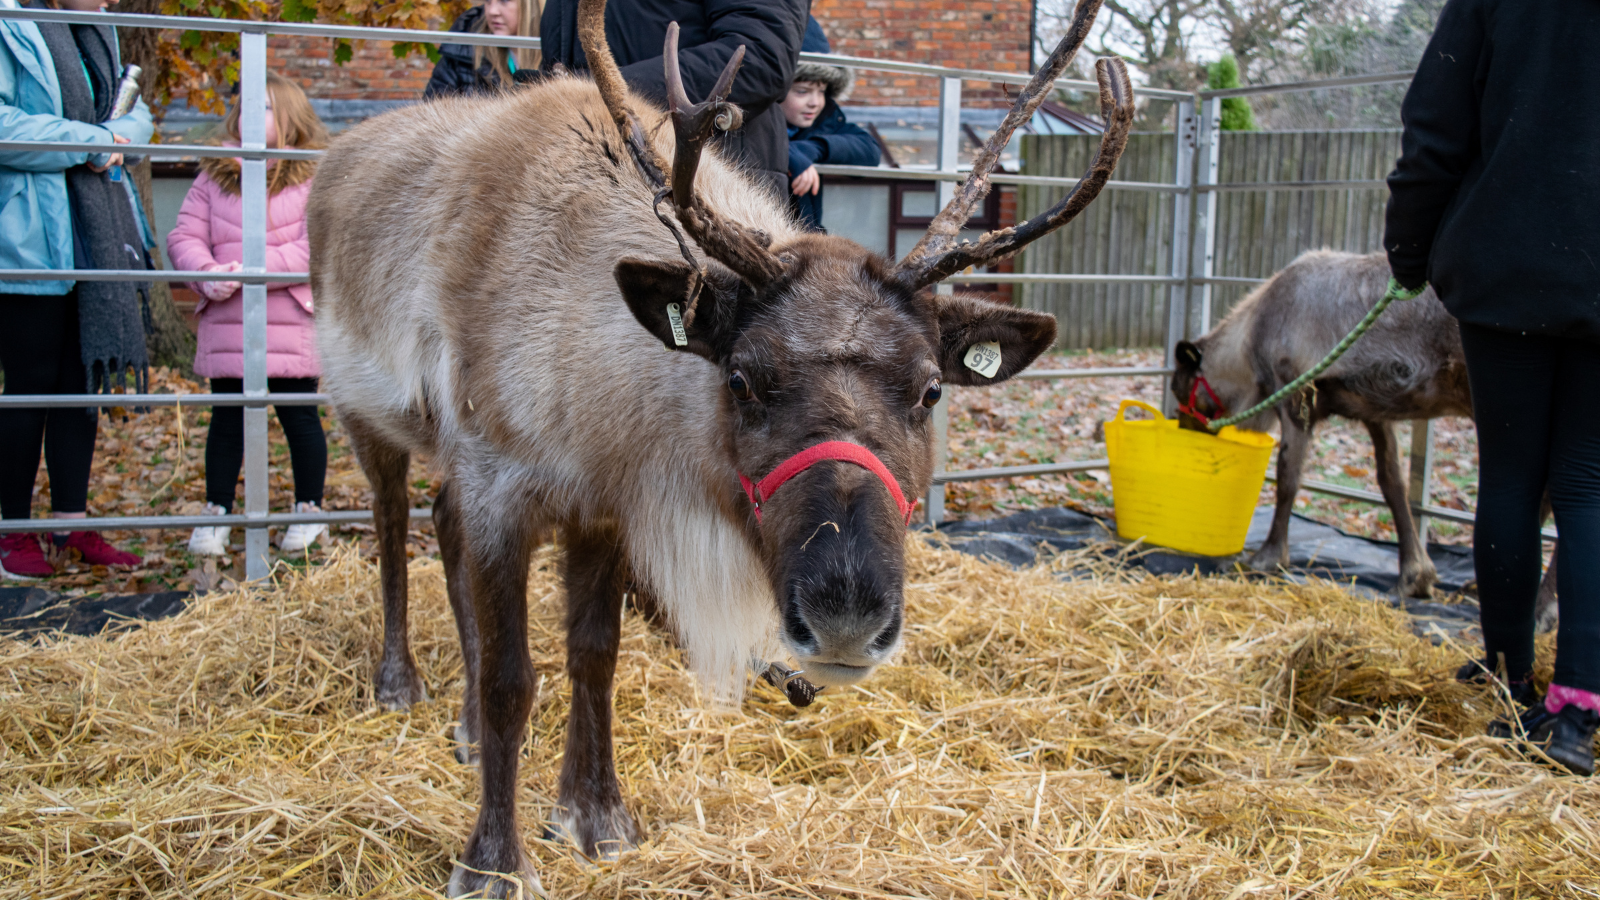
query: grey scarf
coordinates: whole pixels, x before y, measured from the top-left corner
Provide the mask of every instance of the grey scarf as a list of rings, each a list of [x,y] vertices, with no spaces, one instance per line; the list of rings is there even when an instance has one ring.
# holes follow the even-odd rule
[[[148,282],[78,282],[77,286],[81,356],[87,375],[89,393],[109,391],[113,384],[124,387],[128,368],[135,370],[135,391],[148,390],[148,359],[145,339],[148,314]],[[97,173],[82,164],[65,171],[73,230],[76,269],[149,269],[142,237],[125,186],[110,179],[110,173]],[[39,28],[51,53],[61,90],[64,118],[98,124],[108,119],[116,88],[114,35],[110,27],[39,22]]]

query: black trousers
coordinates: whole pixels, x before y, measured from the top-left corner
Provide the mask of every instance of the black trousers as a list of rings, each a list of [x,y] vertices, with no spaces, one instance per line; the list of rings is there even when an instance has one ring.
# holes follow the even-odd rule
[[[0,409],[0,518],[29,519],[42,446],[50,480],[52,509],[62,513],[84,513],[98,423],[98,410],[82,408]],[[0,294],[0,365],[5,375],[4,394],[82,394],[88,391],[85,369],[81,360],[77,295],[75,290],[63,296]]]
[[[327,462],[326,440],[316,406],[273,406],[289,446],[296,502],[322,502]],[[214,407],[207,437],[205,456],[207,501],[231,512],[244,457],[243,407]],[[275,393],[316,393],[318,378],[268,378],[268,391]],[[242,379],[212,378],[212,393],[242,393]]]
[[[1595,409],[1594,392],[1600,384],[1600,345],[1573,339],[1506,332],[1462,323],[1461,331],[1469,372],[1479,443],[1480,475],[1474,546],[1485,646],[1492,665],[1503,652],[1508,677],[1520,681],[1534,665],[1533,612],[1542,567],[1539,520],[1543,492],[1548,484],[1560,542],[1557,579],[1560,615],[1554,682],[1569,687],[1600,693],[1600,413]]]

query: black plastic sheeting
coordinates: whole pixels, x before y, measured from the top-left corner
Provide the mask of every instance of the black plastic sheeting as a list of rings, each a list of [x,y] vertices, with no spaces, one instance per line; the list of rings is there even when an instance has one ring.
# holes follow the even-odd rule
[[[1359,595],[1384,598],[1413,615],[1418,633],[1437,638],[1435,628],[1454,639],[1475,643],[1476,637],[1465,633],[1477,626],[1479,608],[1470,595],[1476,588],[1471,548],[1432,544],[1427,549],[1440,575],[1434,594],[1449,598],[1451,603],[1395,596],[1400,565],[1397,544],[1354,536],[1327,525],[1296,515],[1289,524],[1289,568],[1277,575],[1296,582],[1316,577],[1344,584]],[[937,530],[959,551],[1016,565],[1031,565],[1045,546],[1057,552],[1098,546],[1109,555],[1122,552],[1126,545],[1115,537],[1113,523],[1068,509],[1051,508],[1017,513],[997,519],[943,523]],[[1229,574],[1242,571],[1244,559],[1262,544],[1272,521],[1273,509],[1263,505],[1254,514],[1244,553],[1228,557],[1202,557],[1160,548],[1126,555],[1126,562],[1156,574]]]
[[[135,623],[166,618],[181,613],[191,592],[175,591],[106,596],[101,595],[69,596],[38,587],[0,587],[0,633],[28,635],[47,633],[62,633],[78,635],[97,635],[110,628],[126,627]]]
[[[1478,615],[1476,602],[1468,596],[1474,577],[1472,553],[1468,548],[1429,544],[1429,553],[1439,573],[1436,596],[1451,596],[1452,603],[1395,597],[1399,566],[1397,545],[1346,534],[1338,529],[1295,515],[1289,530],[1290,567],[1279,576],[1299,581],[1315,577],[1339,582],[1366,596],[1384,596],[1416,617],[1419,633],[1433,634],[1433,626],[1457,639],[1473,640],[1463,632],[1476,626]],[[0,587],[0,633],[31,634],[54,632],[91,636],[112,628],[178,615],[185,607],[191,592],[179,591],[108,596],[96,595],[71,597],[38,587]],[[1051,508],[1017,513],[997,519],[943,523],[937,530],[959,551],[1020,566],[1032,564],[1045,547],[1057,552],[1097,546],[1109,555],[1120,553],[1125,545],[1117,540],[1111,523],[1070,509]],[[1261,545],[1271,521],[1271,507],[1257,509],[1243,555],[1231,557],[1201,557],[1158,548],[1126,555],[1125,561],[1156,574],[1219,574],[1240,572],[1244,557]]]

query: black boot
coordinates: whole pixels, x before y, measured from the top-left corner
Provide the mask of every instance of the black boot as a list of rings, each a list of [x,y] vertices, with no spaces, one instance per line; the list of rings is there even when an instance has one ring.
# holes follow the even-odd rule
[[[1550,714],[1542,704],[1522,720],[1527,726],[1528,741],[1574,774],[1589,775],[1594,774],[1594,736],[1600,721],[1600,713],[1569,703],[1558,713]]]
[[[1511,701],[1515,722],[1502,717],[1497,717],[1491,721],[1487,729],[1488,736],[1505,739],[1530,732],[1529,716],[1538,716],[1544,709],[1543,700],[1531,680],[1507,683],[1506,689]]]

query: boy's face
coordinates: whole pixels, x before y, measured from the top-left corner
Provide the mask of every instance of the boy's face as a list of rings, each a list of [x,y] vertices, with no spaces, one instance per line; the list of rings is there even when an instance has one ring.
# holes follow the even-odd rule
[[[793,83],[784,101],[780,104],[789,125],[800,128],[810,127],[824,107],[826,100],[826,86],[816,82],[798,81]]]

